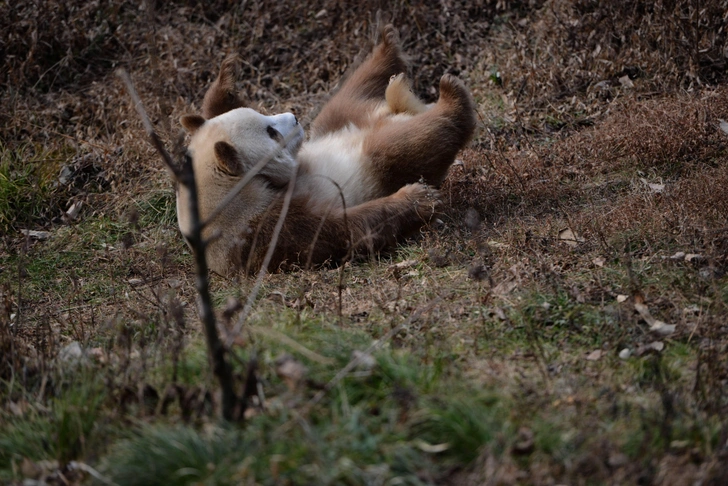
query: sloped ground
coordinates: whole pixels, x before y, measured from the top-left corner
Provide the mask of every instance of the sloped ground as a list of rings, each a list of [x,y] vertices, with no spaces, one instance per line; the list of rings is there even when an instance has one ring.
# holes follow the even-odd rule
[[[728,160],[726,65],[728,2],[657,2],[651,5],[579,1],[525,2],[443,1],[435,5],[401,2],[204,2],[27,2],[1,5],[3,62],[0,185],[1,372],[0,475],[3,480],[92,481],[92,474],[69,461],[89,465],[117,483],[383,484],[392,480],[408,484],[722,484],[728,477],[728,347],[727,336]],[[171,186],[113,70],[127,68],[162,138],[172,148],[178,137],[178,116],[196,109],[221,60],[231,53],[240,54],[239,90],[252,106],[268,112],[293,110],[306,125],[349,67],[369,51],[381,23],[395,22],[411,60],[415,92],[434,101],[438,77],[449,71],[466,80],[478,103],[481,128],[442,188],[446,204],[443,222],[391,256],[338,269],[270,275],[236,349],[240,386],[254,356],[258,363],[258,394],[244,427],[213,426],[217,401],[197,327],[191,260],[176,230]],[[360,350],[385,337],[371,369],[359,370],[308,408],[316,393]],[[234,298],[244,302],[252,282],[212,281],[225,324],[235,320]],[[80,346],[82,364],[72,364],[73,342]],[[47,232],[24,238],[20,229]]]

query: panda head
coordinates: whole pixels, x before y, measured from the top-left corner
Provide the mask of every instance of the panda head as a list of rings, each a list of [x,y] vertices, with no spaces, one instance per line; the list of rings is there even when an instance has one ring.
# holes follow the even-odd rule
[[[198,180],[203,180],[210,176],[232,181],[241,178],[260,162],[264,160],[268,161],[256,176],[265,180],[275,187],[281,187],[287,184],[296,166],[295,158],[304,138],[304,132],[296,117],[291,113],[285,113],[272,116],[265,116],[249,108],[237,108],[207,120],[197,115],[182,116],[181,123],[192,136],[188,149],[193,161],[193,166]]]

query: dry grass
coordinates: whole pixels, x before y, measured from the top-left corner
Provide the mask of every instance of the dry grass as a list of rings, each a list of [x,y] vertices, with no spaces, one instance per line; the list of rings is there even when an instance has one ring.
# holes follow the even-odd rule
[[[728,116],[725,55],[727,2],[662,1],[647,5],[613,1],[496,2],[447,0],[434,4],[403,2],[199,2],[47,1],[1,4],[3,76],[0,80],[0,211],[0,376],[2,382],[0,426],[45,423],[55,441],[50,455],[64,461],[72,457],[96,464],[119,432],[130,423],[209,422],[215,390],[199,344],[190,258],[177,233],[169,179],[153,152],[113,70],[124,66],[131,74],[157,128],[171,148],[177,138],[179,115],[196,109],[222,58],[237,52],[241,60],[238,88],[251,105],[268,112],[292,110],[307,124],[350,66],[371,48],[379,20],[395,22],[411,60],[414,89],[424,100],[434,101],[439,76],[448,71],[463,78],[475,95],[483,125],[442,188],[447,208],[443,224],[389,257],[344,267],[343,290],[338,269],[268,276],[250,322],[290,336],[315,352],[338,359],[335,370],[309,362],[311,379],[294,394],[276,374],[276,352],[293,351],[274,338],[246,335],[238,341],[241,360],[258,357],[260,384],[270,403],[248,429],[263,438],[289,410],[297,410],[350,358],[344,354],[388,333],[411,314],[430,309],[395,334],[380,361],[410,359],[372,378],[392,385],[343,383],[296,432],[310,442],[310,428],[359,415],[375,422],[391,412],[393,418],[370,436],[385,442],[381,430],[394,427],[393,444],[414,444],[412,436],[452,441],[457,427],[482,448],[427,456],[409,479],[439,484],[635,484],[721,484],[727,475],[728,359],[725,318],[728,313],[728,135],[718,127]],[[60,433],[53,420],[74,411],[73,380],[54,359],[73,340],[93,351],[94,389],[104,390],[99,421]],[[499,423],[492,435],[467,421],[482,412],[448,402],[485,391],[498,396]],[[252,282],[214,278],[214,294],[222,308],[234,298],[244,301]],[[299,463],[295,451],[280,452],[274,441],[259,445],[261,454],[297,471],[301,464],[323,464],[324,453]],[[655,317],[678,327],[670,337],[655,338],[633,304],[644,302]],[[349,446],[350,425],[326,432],[342,451]],[[21,228],[50,231],[47,241],[22,237]],[[78,219],[71,221],[62,214],[76,201],[84,204]],[[244,473],[273,480],[272,469],[251,467]],[[434,409],[449,433],[425,420]],[[623,361],[616,356],[624,347],[642,354]],[[662,352],[644,351],[658,339],[665,346]],[[564,228],[571,229],[578,241],[564,241]],[[21,478],[19,455],[10,479]],[[220,320],[230,327],[235,306]],[[240,383],[246,369],[236,363]],[[678,252],[700,255],[686,261]],[[423,379],[434,368],[441,376]]]

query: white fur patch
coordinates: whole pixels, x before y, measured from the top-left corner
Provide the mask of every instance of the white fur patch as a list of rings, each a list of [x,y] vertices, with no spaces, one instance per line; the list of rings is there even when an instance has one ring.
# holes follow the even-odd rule
[[[330,201],[339,202],[341,198],[339,190],[332,181],[339,185],[343,194],[348,208],[362,203],[372,198],[374,184],[364,170],[363,142],[368,131],[363,131],[355,126],[351,125],[345,128],[304,143],[298,155],[301,167],[305,168],[297,182],[296,187],[297,192],[303,194],[311,194],[319,201],[323,203]]]

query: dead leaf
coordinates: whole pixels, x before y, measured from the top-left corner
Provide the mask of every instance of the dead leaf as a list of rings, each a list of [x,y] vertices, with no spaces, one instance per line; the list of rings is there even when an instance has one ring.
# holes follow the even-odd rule
[[[618,303],[622,303],[626,301],[629,297],[628,295],[620,294],[619,294],[616,299]]]
[[[32,239],[41,241],[49,239],[51,237],[52,233],[47,231],[43,231],[29,230],[21,229],[20,232],[24,235]]]
[[[660,193],[664,192],[665,186],[665,184],[651,183],[646,180],[647,179],[641,178],[640,177],[640,181],[646,185],[655,193]]]
[[[602,356],[603,355],[603,351],[599,350],[594,350],[586,356],[586,360],[591,361],[595,361],[599,360]]]
[[[686,255],[684,252],[679,251],[669,257],[669,259],[674,260],[682,260],[684,259]]]
[[[613,453],[609,455],[608,462],[609,466],[613,468],[625,466],[630,462],[628,456],[622,453]]]
[[[571,247],[576,247],[580,243],[584,242],[586,240],[575,233],[569,228],[566,228],[559,231],[558,236],[559,239]]]
[[[605,263],[606,263],[606,259],[602,257],[597,257],[592,260],[592,263],[598,267],[604,267]]]
[[[418,260],[410,259],[395,264],[390,266],[388,270],[391,272],[395,279],[399,280],[402,277],[411,278],[411,273],[414,272],[417,277],[417,271],[413,270],[405,274],[404,271],[413,267],[417,265],[419,262]]]
[[[726,134],[728,134],[728,122],[724,121],[726,120],[719,119],[719,128]]]
[[[443,452],[450,448],[450,444],[448,443],[434,444],[430,444],[421,439],[416,439],[414,442],[417,447],[424,452],[429,453],[438,453]]]
[[[650,326],[649,330],[662,336],[666,336],[671,334],[675,331],[676,327],[675,325],[671,325],[656,319],[650,314],[648,307],[644,304],[637,302],[635,302],[634,306],[637,311],[645,322]]]
[[[486,243],[490,246],[501,249],[502,248],[507,248],[511,245],[493,240],[488,240]]]
[[[692,261],[698,262],[704,260],[703,256],[699,254],[685,254],[685,261],[690,262],[694,262]]]
[[[638,346],[634,353],[638,356],[641,356],[646,353],[651,352],[661,352],[664,348],[664,344],[660,341],[655,341],[647,344]]]
[[[634,84],[627,74],[618,79],[621,85],[626,88],[633,88]]]
[[[410,268],[414,266],[420,262],[418,260],[410,259],[411,260],[406,260],[395,264],[390,266],[390,270],[402,270]]]
[[[308,370],[305,366],[290,355],[285,354],[276,359],[276,373],[284,382],[290,391],[295,391],[305,379]]]
[[[518,285],[515,280],[505,280],[497,284],[493,289],[494,294],[502,296],[507,294],[514,290]]]
[[[45,472],[43,468],[38,464],[26,457],[23,457],[20,466],[20,471],[22,476],[27,479],[37,479],[41,477]]]
[[[518,432],[518,438],[517,442],[513,446],[513,452],[517,454],[527,454],[531,453],[534,449],[534,434],[529,428],[525,427],[521,427]]]
[[[72,204],[66,212],[65,214],[69,221],[71,221],[75,220],[78,216],[83,205],[83,201],[77,201]]]

